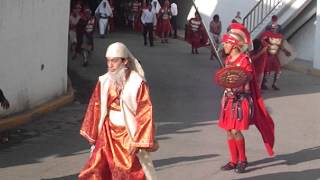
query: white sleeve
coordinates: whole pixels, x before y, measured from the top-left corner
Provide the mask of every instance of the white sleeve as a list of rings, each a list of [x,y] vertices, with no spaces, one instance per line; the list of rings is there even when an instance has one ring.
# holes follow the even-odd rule
[[[113,17],[112,10],[108,1],[106,1],[106,5],[107,15]]]
[[[145,16],[145,11],[143,11],[141,16],[141,20],[142,24],[145,24],[145,20],[144,22]]]

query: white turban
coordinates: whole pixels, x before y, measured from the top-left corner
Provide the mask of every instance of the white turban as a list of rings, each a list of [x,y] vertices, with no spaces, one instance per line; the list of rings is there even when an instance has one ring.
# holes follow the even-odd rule
[[[107,50],[105,56],[105,57],[110,58],[125,58],[129,61],[129,65],[130,69],[136,71],[144,80],[145,78],[144,72],[141,65],[138,60],[134,57],[127,47],[122,43],[121,42],[117,42],[112,44],[107,48]]]

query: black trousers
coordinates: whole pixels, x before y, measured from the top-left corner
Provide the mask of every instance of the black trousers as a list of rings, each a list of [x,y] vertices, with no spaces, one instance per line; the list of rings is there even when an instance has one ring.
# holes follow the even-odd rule
[[[147,42],[147,34],[148,34],[150,46],[153,46],[153,23],[145,23],[144,27],[143,28],[144,43],[146,46]]]
[[[174,36],[176,39],[177,35],[177,16],[172,16],[171,20],[171,24],[174,31]]]

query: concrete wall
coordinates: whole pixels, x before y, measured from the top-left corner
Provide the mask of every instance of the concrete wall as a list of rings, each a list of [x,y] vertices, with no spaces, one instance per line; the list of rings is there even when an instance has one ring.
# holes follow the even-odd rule
[[[259,1],[257,0],[195,0],[195,2],[198,8],[206,25],[208,25],[212,19],[212,18],[215,14],[219,14],[222,24],[222,31],[225,32],[232,19],[235,17],[237,11],[241,11],[241,16],[244,17],[253,6]],[[189,17],[193,17],[194,16],[194,12],[195,11],[191,10],[189,16]]]
[[[297,53],[297,58],[310,61],[313,61],[314,55],[315,33],[316,25],[315,26],[316,19],[314,15],[300,30],[298,30],[289,40],[290,44],[296,49]]]
[[[6,111],[0,110],[1,116],[26,110],[66,93],[67,87],[67,62],[68,40],[68,28],[69,6],[70,2],[66,0],[0,0],[0,7],[0,87],[11,104],[11,108]]]

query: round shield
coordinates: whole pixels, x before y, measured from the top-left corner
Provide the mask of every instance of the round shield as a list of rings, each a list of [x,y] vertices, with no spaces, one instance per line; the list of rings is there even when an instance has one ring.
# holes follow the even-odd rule
[[[221,69],[216,72],[215,76],[215,80],[218,85],[223,87],[226,88],[236,88],[241,86],[242,85],[243,85],[249,81],[249,74],[241,67],[235,66],[231,66],[233,67],[226,67]]]

